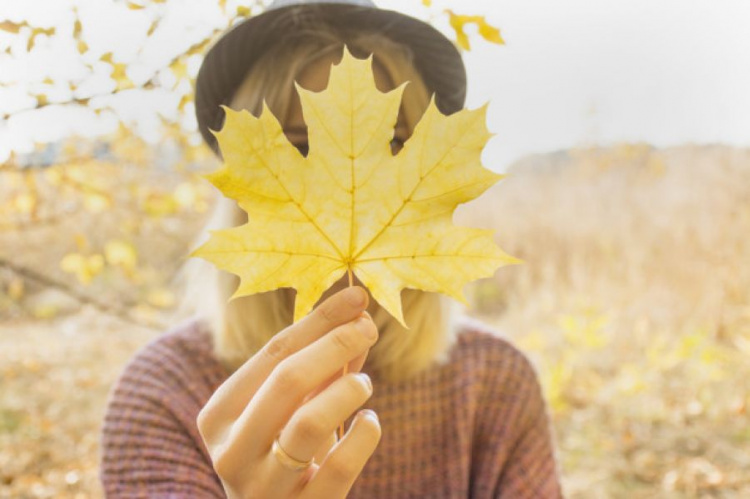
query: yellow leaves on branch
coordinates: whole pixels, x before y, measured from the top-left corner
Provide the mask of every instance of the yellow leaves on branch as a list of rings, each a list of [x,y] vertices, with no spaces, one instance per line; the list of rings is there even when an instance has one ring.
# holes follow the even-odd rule
[[[133,273],[136,269],[138,257],[136,247],[130,242],[117,239],[107,241],[104,247],[104,255],[107,263],[112,266],[118,266],[129,273]]]
[[[13,34],[20,34],[23,28],[28,28],[28,32],[29,34],[26,43],[27,43],[26,47],[27,51],[31,51],[35,47],[36,38],[40,35],[44,35],[51,38],[56,32],[56,28],[52,27],[48,28],[33,27],[26,22],[17,23],[7,20],[0,22],[0,30]]]
[[[447,117],[438,112],[433,100],[402,150],[394,156],[390,147],[404,86],[383,94],[375,88],[370,60],[355,59],[345,50],[342,62],[332,67],[328,89],[316,94],[297,86],[308,131],[309,153],[305,158],[287,139],[278,121],[265,106],[259,118],[227,108],[224,128],[216,134],[225,162],[220,170],[206,177],[249,215],[247,225],[212,232],[210,239],[193,253],[240,277],[241,282],[233,297],[290,287],[296,288],[295,321],[307,314],[325,291],[350,271],[367,287],[377,302],[403,324],[400,291],[406,287],[443,293],[464,302],[462,287],[471,280],[491,276],[499,266],[519,261],[503,253],[493,242],[490,230],[453,226],[451,217],[456,206],[479,195],[503,176],[483,168],[479,156],[490,135],[485,126],[486,106],[476,110],[465,110]]]
[[[484,16],[472,15],[459,15],[450,10],[446,10],[449,16],[449,22],[456,34],[456,40],[458,44],[463,50],[470,50],[470,44],[469,39],[465,31],[465,27],[470,24],[476,25],[479,35],[487,41],[492,43],[501,44],[505,43],[498,28],[492,26],[486,22]]]
[[[60,262],[60,268],[63,272],[74,274],[82,284],[89,284],[93,279],[97,275],[101,272],[104,267],[104,257],[100,254],[85,255],[77,252],[66,254]]]
[[[106,265],[119,268],[127,275],[132,278],[135,274],[138,261],[137,249],[132,243],[117,239],[107,241],[103,249],[103,253],[92,252],[88,250],[88,241],[80,234],[78,240],[79,251],[67,253],[60,262],[60,269],[67,273],[74,274],[81,284],[88,284],[105,269]]]
[[[82,34],[83,30],[81,21],[78,17],[78,12],[74,9],[75,18],[74,25],[73,37],[76,42],[77,49],[80,54],[83,54],[88,51],[89,48],[87,43],[83,39]]]
[[[110,64],[113,69],[110,77],[115,82],[117,90],[132,88],[134,85],[131,79],[127,75],[127,65],[123,63],[118,63],[114,62],[112,52],[107,52],[100,57],[100,61]]]
[[[17,23],[7,20],[0,22],[0,30],[10,33],[14,34],[18,34],[20,30],[23,26],[27,26],[27,23]]]

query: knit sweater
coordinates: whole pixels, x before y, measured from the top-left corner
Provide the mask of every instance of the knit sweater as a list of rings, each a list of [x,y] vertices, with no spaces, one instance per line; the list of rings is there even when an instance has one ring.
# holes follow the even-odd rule
[[[434,366],[406,382],[385,382],[371,375],[375,392],[364,406],[377,412],[383,432],[380,443],[352,488],[348,498],[559,498],[561,495],[548,417],[535,372],[525,356],[505,340],[476,323],[460,332],[446,363]],[[124,370],[110,394],[103,428],[100,476],[107,497],[192,498],[226,498],[196,426],[197,413],[229,374],[213,353],[211,336],[199,322],[189,322],[159,337],[139,351]]]

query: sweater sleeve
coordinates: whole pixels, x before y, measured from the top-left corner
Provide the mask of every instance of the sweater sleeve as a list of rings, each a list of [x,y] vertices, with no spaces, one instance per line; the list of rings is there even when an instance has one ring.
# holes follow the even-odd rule
[[[480,498],[520,499],[531,498],[562,498],[555,457],[550,423],[542,393],[535,371],[525,355],[506,342],[487,349],[486,387],[480,402],[475,443],[475,462],[477,466],[475,497]]]
[[[139,353],[126,368],[111,392],[102,430],[100,478],[107,498],[225,498],[226,496],[197,430],[195,419],[206,398],[210,395],[210,388],[201,383],[200,370],[185,364],[184,352],[176,351],[169,341],[157,340]]]

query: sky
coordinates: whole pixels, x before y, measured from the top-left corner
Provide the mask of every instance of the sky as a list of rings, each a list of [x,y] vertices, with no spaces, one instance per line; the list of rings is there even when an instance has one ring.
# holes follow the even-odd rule
[[[478,43],[465,57],[469,74],[469,108],[490,101],[489,126],[497,135],[487,147],[485,164],[501,171],[522,155],[594,144],[612,144],[622,142],[646,142],[662,148],[687,143],[723,143],[741,146],[750,146],[750,2],[744,0],[544,0],[464,0],[462,10],[480,12],[500,28],[507,45],[501,47]]]
[[[489,101],[488,126],[495,135],[486,148],[482,160],[491,170],[502,171],[524,155],[597,144],[609,145],[624,142],[645,142],[661,147],[691,143],[719,143],[750,147],[750,0],[490,0],[434,1],[430,12],[417,0],[380,0],[377,5],[421,16],[450,8],[459,13],[484,15],[491,24],[499,27],[507,45],[500,46],[482,42],[477,35],[472,37],[472,50],[464,54],[469,80],[467,107],[475,108]],[[55,23],[66,17],[64,5],[77,4],[91,46],[90,63],[107,51],[114,51],[116,61],[132,63],[128,75],[137,82],[181,50],[189,37],[180,35],[206,32],[221,21],[209,0],[170,0],[163,28],[151,42],[160,50],[148,50],[148,61],[139,56],[136,42],[150,26],[138,11],[108,9],[98,0],[25,0],[0,0],[0,18],[30,17],[42,23]],[[78,111],[64,111],[52,108],[44,112],[24,113],[0,125],[0,160],[4,160],[12,149],[22,153],[38,141],[54,140],[71,130],[84,134],[103,133],[117,126],[113,115],[105,113],[95,121]],[[75,50],[58,44],[41,51],[37,58],[20,66],[0,57],[0,82],[37,78],[39,70],[61,79],[82,69],[65,57]],[[154,135],[157,122],[139,118],[147,107],[175,106],[166,96],[125,95],[108,103],[136,123],[144,135]],[[0,87],[0,105],[5,111],[30,105],[22,87]],[[93,90],[107,89],[109,65],[99,62],[101,75],[85,83]],[[64,99],[67,89],[46,89],[51,98]],[[438,16],[436,25],[449,34],[446,18]],[[190,63],[193,72],[197,69],[198,59]]]

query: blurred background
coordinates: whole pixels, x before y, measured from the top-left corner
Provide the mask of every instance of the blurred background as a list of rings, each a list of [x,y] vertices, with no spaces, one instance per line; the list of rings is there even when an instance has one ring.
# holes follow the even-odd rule
[[[750,237],[750,29],[750,3],[743,0],[551,2],[534,0],[380,1],[379,6],[403,11],[431,22],[463,48],[469,76],[468,108],[489,102],[489,129],[497,134],[484,151],[484,166],[509,175],[476,201],[458,208],[457,223],[496,229],[498,244],[526,264],[499,269],[495,277],[470,284],[471,307],[465,311],[490,323],[533,358],[551,413],[566,496],[575,498],[632,497],[750,497]],[[99,428],[109,388],[131,354],[180,318],[178,272],[217,195],[199,175],[219,166],[197,134],[191,88],[205,49],[228,26],[263,9],[263,3],[246,0],[0,0],[0,459],[0,497],[101,497],[97,476]]]

